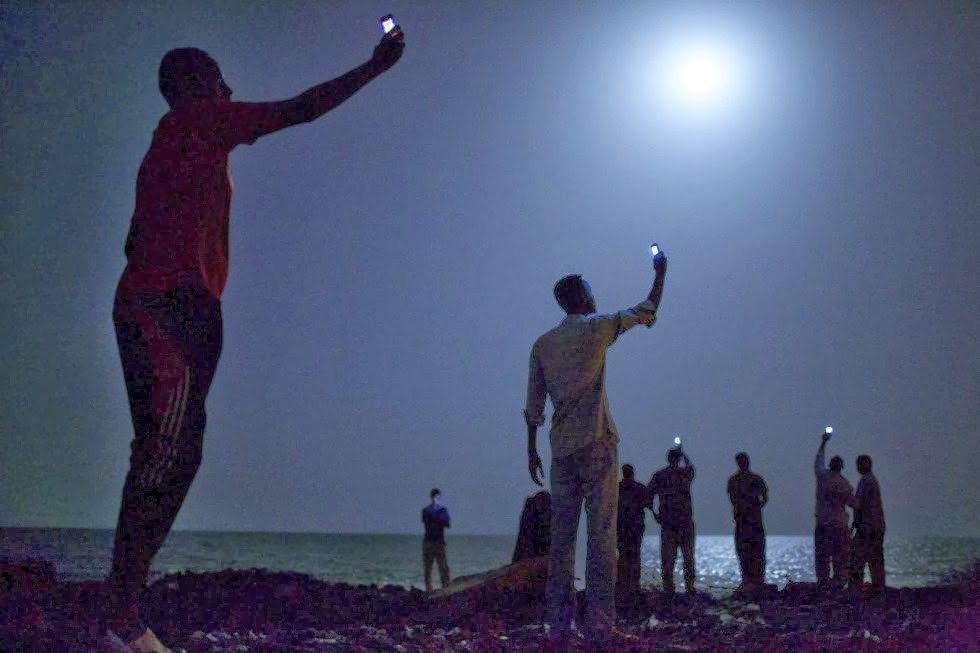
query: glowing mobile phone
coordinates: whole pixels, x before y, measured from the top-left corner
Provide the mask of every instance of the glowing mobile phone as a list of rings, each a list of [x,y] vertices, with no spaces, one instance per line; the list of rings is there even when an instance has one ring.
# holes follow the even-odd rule
[[[392,14],[388,14],[380,19],[380,27],[384,34],[389,34],[398,27],[394,17]]]
[[[651,253],[653,257],[657,257],[661,252],[659,245],[657,243],[653,243],[650,247]]]
[[[681,438],[679,437],[675,437],[674,440],[674,445],[676,446],[680,446],[681,444]]]
[[[833,433],[833,429],[831,426],[827,426],[825,430],[825,434],[830,435]]]

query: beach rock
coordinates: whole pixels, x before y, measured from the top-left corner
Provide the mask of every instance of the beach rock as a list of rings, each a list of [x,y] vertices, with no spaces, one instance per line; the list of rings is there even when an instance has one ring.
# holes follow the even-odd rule
[[[541,491],[526,499],[521,515],[518,535],[512,559],[513,563],[530,558],[546,556],[550,548],[550,530],[551,494],[546,491]]]
[[[17,562],[0,559],[0,594],[5,595],[13,594],[28,595],[46,592],[56,583],[56,577],[54,564],[47,560],[33,559]]]
[[[476,618],[484,619],[495,618],[511,623],[527,623],[540,620],[543,610],[548,561],[546,557],[533,557],[483,573],[457,578],[448,587],[429,594],[427,611],[441,621],[448,620],[452,623],[468,622]]]

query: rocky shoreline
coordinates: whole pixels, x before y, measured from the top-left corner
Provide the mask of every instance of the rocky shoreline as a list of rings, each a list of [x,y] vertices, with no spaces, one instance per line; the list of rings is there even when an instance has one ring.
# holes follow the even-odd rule
[[[533,559],[475,577],[460,579],[448,590],[431,594],[395,586],[357,586],[322,582],[304,574],[248,570],[175,574],[156,581],[145,592],[143,606],[146,619],[165,643],[189,653],[241,653],[347,651],[551,651],[541,624],[544,559]],[[620,628],[639,639],[616,650],[656,651],[926,651],[980,651],[980,561],[973,568],[932,587],[889,589],[875,596],[819,591],[811,584],[791,583],[781,591],[770,588],[751,597],[734,594],[720,598],[706,594],[670,597],[652,589],[621,601]],[[57,581],[50,562],[0,563],[0,651],[94,651],[99,631],[99,607],[104,603],[101,583]],[[580,638],[562,650],[597,650],[593,644]]]

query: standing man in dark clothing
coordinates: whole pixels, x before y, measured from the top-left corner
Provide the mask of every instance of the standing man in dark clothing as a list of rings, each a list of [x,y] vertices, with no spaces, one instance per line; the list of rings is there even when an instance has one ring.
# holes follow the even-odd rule
[[[762,518],[762,509],[768,501],[768,489],[762,477],[750,471],[750,457],[743,451],[734,456],[739,471],[728,479],[727,490],[732,506],[735,525],[735,546],[740,566],[743,589],[750,589],[764,584],[765,566],[765,535]]]
[[[635,473],[632,464],[623,464],[622,469],[623,477],[619,484],[619,492],[617,518],[617,539],[618,557],[617,592],[619,596],[638,592],[640,588],[641,552],[642,541],[645,528],[644,517],[644,509],[652,506],[646,486],[635,480]]]
[[[227,279],[229,223],[232,192],[227,159],[233,149],[289,127],[314,120],[335,108],[398,61],[404,47],[402,31],[396,30],[382,38],[368,61],[291,99],[274,102],[235,102],[216,61],[201,49],[181,48],[167,52],[159,66],[159,88],[170,108],[158,124],[137,175],[135,205],[125,245],[126,264],[115,293],[113,319],[134,428],[129,467],[122,493],[108,584],[111,595],[102,647],[121,653],[163,652],[167,650],[140,618],[139,599],[153,559],[167,537],[201,463],[206,416],[205,403],[222,349],[221,296]]]
[[[695,593],[695,568],[694,553],[695,531],[692,508],[691,485],[695,475],[695,468],[679,444],[667,452],[668,466],[653,474],[649,486],[650,500],[658,498],[659,505],[657,509],[652,508],[654,516],[661,526],[661,572],[664,591],[671,594],[675,591],[673,573],[677,550],[680,549],[683,559],[685,589],[688,594]],[[685,466],[679,466],[682,459]]]
[[[433,488],[430,492],[431,503],[422,509],[421,517],[425,530],[423,545],[423,571],[426,591],[432,591],[432,566],[434,561],[438,564],[441,585],[444,589],[450,583],[450,572],[447,560],[444,530],[450,527],[450,517],[447,508],[440,504],[440,492],[439,488]]]
[[[865,564],[869,567],[873,591],[879,591],[885,587],[885,576],[883,546],[885,531],[885,521],[879,484],[872,470],[872,461],[869,455],[859,455],[856,460],[857,471],[862,474],[857,486],[856,495],[857,506],[854,511],[852,527],[854,534],[851,546],[852,552],[851,580],[852,586],[859,588],[863,586]]]

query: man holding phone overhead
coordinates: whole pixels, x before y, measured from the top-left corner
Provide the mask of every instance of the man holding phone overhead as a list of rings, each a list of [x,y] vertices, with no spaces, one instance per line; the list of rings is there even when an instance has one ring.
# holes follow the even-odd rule
[[[850,544],[846,506],[855,507],[856,503],[852,486],[841,474],[845,464],[840,456],[832,456],[828,466],[825,460],[825,450],[834,430],[828,426],[821,438],[821,443],[814,459],[814,472],[816,480],[816,506],[815,513],[816,525],[814,533],[815,575],[819,587],[843,587],[849,580]]]
[[[692,507],[691,487],[695,474],[695,469],[681,444],[680,438],[674,438],[675,446],[667,451],[666,459],[669,465],[654,473],[648,485],[651,503],[656,502],[654,518],[660,525],[661,559],[661,574],[663,590],[671,596],[674,592],[674,568],[678,549],[683,557],[683,572],[686,593],[696,594],[695,582],[696,578],[694,554],[695,532]]]
[[[222,348],[221,296],[228,273],[228,234],[231,194],[227,157],[235,147],[297,124],[311,122],[343,103],[369,82],[392,67],[402,55],[405,37],[399,28],[389,30],[374,49],[371,59],[347,72],[287,100],[255,103],[234,101],[215,59],[197,48],[179,48],[165,53],[159,68],[159,88],[171,109],[159,122],[137,175],[135,207],[125,247],[127,262],[116,291],[113,317],[134,427],[130,464],[123,490],[109,578],[110,603],[101,649],[120,652],[168,651],[140,618],[138,602],[151,562],[167,536],[200,465],[206,416],[205,402]]]
[[[624,636],[615,629],[615,591],[617,560],[616,526],[618,497],[617,436],[605,392],[605,354],[620,334],[639,324],[653,324],[661,298],[668,260],[659,249],[654,257],[655,280],[645,301],[630,309],[598,316],[589,284],[580,275],[569,275],[556,282],[553,295],[567,315],[559,325],[536,339],[530,357],[525,419],[527,426],[528,469],[533,482],[541,486],[542,463],[536,448],[536,429],[543,424],[546,399],[550,396],[554,408],[550,433],[552,512],[545,620],[550,629],[549,638],[565,639],[574,634],[575,596],[574,576],[576,535],[583,502],[587,517],[586,607],[584,629],[592,640],[609,643]]]

